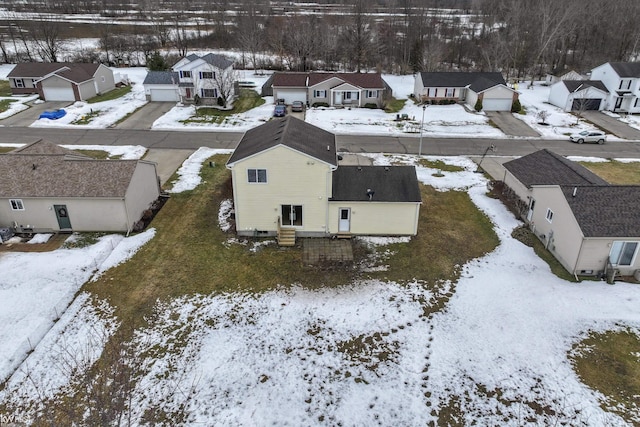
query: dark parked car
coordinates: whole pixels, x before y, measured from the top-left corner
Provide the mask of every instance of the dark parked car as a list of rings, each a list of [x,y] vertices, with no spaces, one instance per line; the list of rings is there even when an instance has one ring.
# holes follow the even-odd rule
[[[304,110],[304,105],[302,101],[294,101],[291,108],[292,112],[303,112]]]
[[[273,113],[274,117],[284,117],[286,114],[287,110],[285,105],[276,105],[276,106]]]

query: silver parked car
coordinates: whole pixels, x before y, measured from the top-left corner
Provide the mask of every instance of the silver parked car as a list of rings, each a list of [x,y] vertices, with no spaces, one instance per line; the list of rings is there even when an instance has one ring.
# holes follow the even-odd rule
[[[600,144],[604,144],[606,140],[606,134],[600,131],[588,131],[586,130],[581,132],[570,135],[570,141],[581,144],[587,142],[591,142]]]

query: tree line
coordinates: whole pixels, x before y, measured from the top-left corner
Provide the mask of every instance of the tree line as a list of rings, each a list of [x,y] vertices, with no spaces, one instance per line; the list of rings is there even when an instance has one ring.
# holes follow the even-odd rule
[[[142,0],[132,7],[130,2],[50,0],[25,0],[20,7],[41,5],[42,15],[29,21],[12,20],[0,37],[1,58],[6,62],[37,59],[58,62],[67,24],[58,19],[60,15],[44,14],[54,7],[59,11],[70,7],[75,14],[90,11],[101,16],[121,16],[117,24],[97,22],[89,36],[100,38],[100,52],[80,52],[75,60],[108,61],[114,64],[141,65],[156,51],[181,57],[191,50],[230,49],[242,52],[240,67],[304,71],[312,69],[359,71],[374,70],[390,73],[454,70],[501,71],[509,78],[537,78],[552,70],[574,69],[582,73],[606,61],[636,61],[640,47],[640,27],[636,23],[640,10],[640,2],[633,0],[322,0],[311,3],[258,0],[233,1],[171,0]]]

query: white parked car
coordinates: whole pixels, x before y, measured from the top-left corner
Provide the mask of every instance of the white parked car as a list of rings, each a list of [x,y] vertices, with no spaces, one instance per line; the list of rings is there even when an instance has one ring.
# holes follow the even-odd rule
[[[570,141],[581,144],[587,142],[591,142],[600,144],[604,144],[606,140],[606,134],[600,131],[585,131],[587,130],[581,132],[570,135]]]

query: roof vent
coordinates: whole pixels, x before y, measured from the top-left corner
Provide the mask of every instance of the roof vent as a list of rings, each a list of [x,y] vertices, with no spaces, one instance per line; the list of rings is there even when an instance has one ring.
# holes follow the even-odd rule
[[[389,166],[385,166],[384,169],[387,173],[390,169]]]
[[[371,189],[367,189],[367,193],[366,193],[370,201],[371,199],[372,201],[373,196],[375,193],[376,192]]]
[[[327,145],[327,151],[330,151],[330,145]]]
[[[33,164],[32,165],[32,170],[36,170],[37,166],[35,163]]]
[[[358,171],[362,171],[362,167],[360,166],[358,166],[357,169]]]
[[[577,191],[577,187],[574,187],[572,195],[574,197],[576,197]]]

